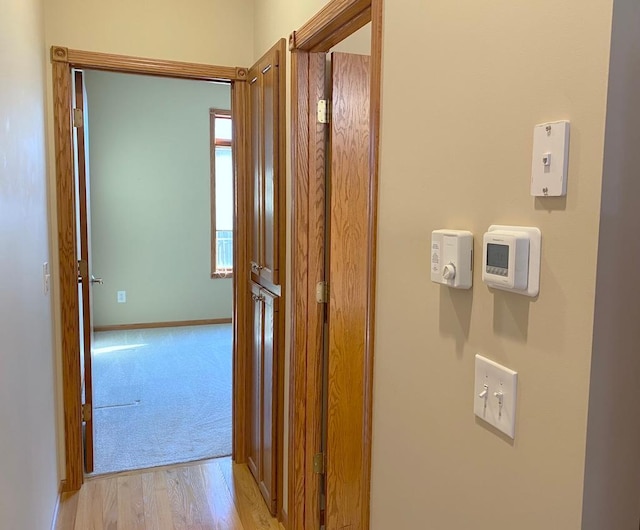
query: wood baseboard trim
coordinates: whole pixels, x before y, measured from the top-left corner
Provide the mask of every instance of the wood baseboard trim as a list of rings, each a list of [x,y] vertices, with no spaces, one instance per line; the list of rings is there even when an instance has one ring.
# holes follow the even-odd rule
[[[223,318],[219,319],[211,319],[191,320],[177,321],[159,322],[139,323],[115,325],[98,326],[94,326],[94,331],[98,332],[105,331],[112,331],[129,330],[144,329],[191,326],[222,324],[228,324],[232,323],[232,318]]]

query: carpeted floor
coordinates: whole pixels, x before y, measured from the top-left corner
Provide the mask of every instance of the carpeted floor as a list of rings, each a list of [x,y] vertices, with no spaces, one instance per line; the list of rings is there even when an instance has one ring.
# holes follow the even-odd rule
[[[232,332],[230,324],[219,325],[94,333],[93,362],[95,474],[150,467],[231,454],[232,402]]]

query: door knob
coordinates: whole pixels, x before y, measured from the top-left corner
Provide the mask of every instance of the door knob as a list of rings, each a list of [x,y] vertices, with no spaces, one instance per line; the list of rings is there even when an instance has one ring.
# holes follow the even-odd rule
[[[91,281],[90,279],[91,284],[101,284],[101,286],[104,282],[102,278],[97,278],[93,275],[91,275]]]

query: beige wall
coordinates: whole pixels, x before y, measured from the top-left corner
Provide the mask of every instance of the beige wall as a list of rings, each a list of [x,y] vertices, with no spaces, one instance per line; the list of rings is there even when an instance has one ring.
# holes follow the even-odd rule
[[[58,45],[79,49],[156,58],[234,66],[250,66],[253,58],[253,45],[252,22],[253,0],[191,0],[187,3],[181,3],[170,0],[157,0],[152,4],[122,0],[104,2],[97,0],[48,0],[45,4],[47,46]]]
[[[211,229],[209,108],[230,109],[230,85],[93,71],[85,73],[88,102],[91,190],[92,272],[106,281],[93,289],[93,316],[95,326],[221,318],[230,318],[232,311],[231,278],[211,279]],[[119,290],[127,291],[127,303],[116,303]]]
[[[223,0],[192,0],[188,4],[177,3],[170,0],[158,0],[151,10],[148,4],[118,0],[106,3],[95,0],[48,0],[45,4],[45,44],[47,48],[56,45],[85,50],[232,66],[245,66],[253,63],[253,0],[241,0],[230,2]],[[53,168],[54,159],[52,117],[51,67],[47,61],[47,95],[49,122],[48,135],[48,150],[49,162]],[[58,380],[61,382],[59,301],[54,293],[55,328],[58,364]],[[53,233],[51,251],[54,277],[57,271],[57,235]],[[50,194],[51,218],[54,228],[56,221],[55,194]],[[58,393],[58,423],[62,425],[61,393]],[[61,450],[58,458],[60,471],[64,473],[64,455]],[[59,429],[59,446],[63,447],[63,434]],[[52,187],[56,179],[51,172]]]
[[[54,360],[51,319],[51,298],[43,292],[43,263],[50,261],[46,190],[45,123],[44,100],[44,67],[45,53],[43,41],[42,2],[38,0],[10,0],[2,2],[0,21],[0,156],[0,479],[0,529],[45,529],[50,527],[59,483],[56,466],[56,443],[54,411]]]
[[[637,205],[640,198],[640,80],[640,10],[635,0],[615,0],[606,128],[596,296],[596,305],[589,410],[583,530],[636,528],[640,517],[640,358],[638,354],[640,343],[640,281],[637,274],[640,261],[640,210]]]
[[[612,1],[586,4],[579,0],[515,3],[434,0],[429,2],[386,2],[385,12],[375,361],[372,502],[372,529],[447,528],[489,530],[500,526],[525,530],[576,530],[581,524],[587,412],[592,340],[605,113]],[[541,292],[537,300],[490,290],[481,282],[481,238],[492,223],[537,226],[542,230]],[[516,436],[513,442],[499,435],[473,416],[474,355],[479,352],[519,372]],[[529,193],[533,125],[557,119],[572,120],[568,197],[533,200]],[[474,288],[470,291],[452,291],[430,282],[428,272],[430,232],[440,228],[469,229],[475,234]]]

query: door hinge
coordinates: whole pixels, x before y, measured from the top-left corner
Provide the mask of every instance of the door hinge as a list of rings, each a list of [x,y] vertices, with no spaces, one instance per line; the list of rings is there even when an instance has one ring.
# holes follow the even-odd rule
[[[91,421],[92,417],[92,408],[90,404],[82,404],[81,412],[82,414],[82,420],[83,422],[87,422]]]
[[[317,119],[318,123],[325,124],[329,124],[329,104],[328,100],[319,100],[317,104]]]
[[[328,303],[329,299],[329,287],[327,282],[321,281],[316,284],[316,299],[317,303]]]
[[[325,470],[324,465],[324,454],[322,453],[318,453],[314,455],[313,462],[313,470],[315,474],[324,474]]]
[[[73,125],[76,129],[77,128],[83,127],[84,123],[83,110],[78,108],[74,108],[73,111]]]
[[[81,283],[83,278],[87,278],[88,276],[88,262],[85,260],[78,260],[78,282]]]

